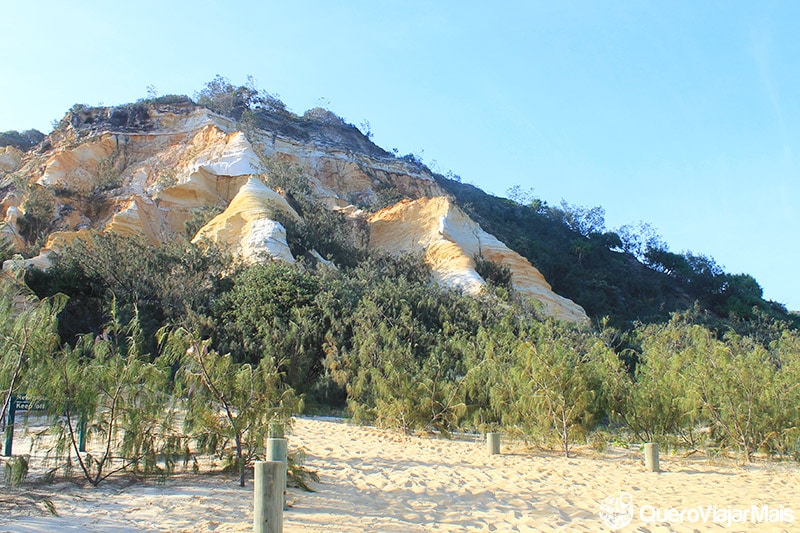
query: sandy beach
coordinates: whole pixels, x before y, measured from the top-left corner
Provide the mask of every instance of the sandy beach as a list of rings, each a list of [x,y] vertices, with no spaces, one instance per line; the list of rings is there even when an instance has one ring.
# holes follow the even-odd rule
[[[290,488],[287,498],[290,508],[284,513],[284,531],[396,531],[635,531],[639,532],[684,531],[797,531],[800,527],[800,464],[785,462],[758,462],[743,467],[731,459],[661,454],[661,473],[645,472],[639,447],[612,447],[601,453],[587,448],[578,449],[575,457],[567,459],[555,453],[527,448],[521,443],[503,442],[502,455],[488,456],[484,442],[406,436],[396,432],[351,425],[339,419],[298,418],[289,439],[290,450],[302,446],[306,451],[306,465],[321,476],[313,494]],[[92,531],[122,532],[145,531],[247,531],[252,529],[252,478],[244,489],[230,476],[186,473],[160,483],[111,480],[91,489],[71,483],[28,484],[22,489],[3,489],[0,493],[0,531],[27,532]],[[45,512],[45,499],[53,503],[57,517]],[[24,453],[25,439],[19,439],[15,452]]]

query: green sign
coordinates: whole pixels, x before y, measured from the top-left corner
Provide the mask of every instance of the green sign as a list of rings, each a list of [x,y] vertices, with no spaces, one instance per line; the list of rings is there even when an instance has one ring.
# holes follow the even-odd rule
[[[15,398],[15,410],[23,410],[27,411],[40,410],[47,410],[47,405],[44,400],[36,400],[32,401],[24,395],[20,395]]]

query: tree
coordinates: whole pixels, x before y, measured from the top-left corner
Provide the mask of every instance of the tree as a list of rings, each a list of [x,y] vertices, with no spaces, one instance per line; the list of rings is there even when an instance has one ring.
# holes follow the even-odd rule
[[[512,271],[509,267],[486,258],[482,254],[477,254],[473,257],[476,272],[488,283],[496,287],[501,287],[510,292],[513,288],[512,283]]]
[[[465,367],[470,369],[465,385],[464,402],[468,406],[467,419],[475,428],[482,432],[497,431],[502,427],[514,426],[522,421],[520,413],[512,408],[519,398],[519,387],[514,370],[515,360],[515,351],[527,326],[522,316],[514,316],[515,310],[508,307],[502,317],[492,317],[487,320],[480,320],[481,325],[476,333],[468,338],[473,347],[465,349]]]
[[[637,355],[633,385],[623,409],[622,416],[637,438],[647,441],[660,441],[670,435],[679,434],[689,445],[694,445],[693,429],[699,415],[700,406],[698,397],[689,378],[698,358],[702,359],[704,350],[714,344],[709,332],[700,326],[689,325],[676,316],[671,322],[664,326],[654,325],[640,328],[636,333],[642,345],[641,350]]]
[[[543,211],[546,206],[545,202],[535,196],[533,187],[523,191],[520,185],[515,185],[506,190],[506,196],[511,200],[517,204],[530,207],[537,212]],[[448,178],[452,179],[449,175]]]
[[[728,314],[744,317],[751,317],[753,313],[753,307],[757,307],[763,302],[762,298],[763,292],[761,287],[752,276],[744,274],[734,275],[726,274],[722,276],[723,280],[722,287],[722,296],[725,302],[722,307],[722,311]]]
[[[208,82],[203,89],[194,96],[199,105],[207,107],[214,112],[234,118],[238,120],[242,117],[242,113],[258,102],[258,91],[253,88],[244,86],[237,87],[233,85],[224,77],[217,75],[214,79]]]
[[[226,459],[239,475],[240,486],[245,487],[245,469],[263,449],[271,427],[287,425],[292,415],[302,410],[302,401],[296,397],[293,390],[282,384],[280,376],[270,358],[263,358],[257,365],[235,363],[229,354],[220,355],[210,347],[210,339],[200,339],[197,335],[182,327],[174,328],[165,327],[159,333],[159,340],[164,350],[162,356],[168,364],[178,366],[176,377],[176,394],[187,401],[186,425],[191,435],[199,441],[201,448]],[[227,446],[232,439],[235,453],[228,453]]]
[[[636,257],[641,262],[646,262],[646,255],[649,249],[668,249],[662,238],[650,224],[640,221],[636,224],[630,224],[624,225],[617,229],[616,233],[619,237],[622,243],[622,250]]]
[[[66,341],[73,342],[78,335],[91,331],[98,333],[109,317],[104,315],[113,301],[119,315],[126,321],[133,316],[135,307],[148,346],[146,350],[154,354],[153,335],[167,321],[175,322],[209,314],[212,300],[228,286],[225,275],[236,271],[238,265],[230,260],[230,255],[215,247],[200,248],[186,241],[153,245],[141,236],[125,236],[109,232],[104,233],[94,232],[85,239],[75,239],[55,256],[53,267],[44,272],[35,270],[28,272],[26,281],[38,295],[47,296],[62,292],[70,296],[68,310],[61,324],[61,334]]]
[[[256,366],[263,358],[269,358],[284,377],[289,385],[299,391],[306,392],[321,369],[323,339],[325,331],[325,323],[321,318],[315,304],[315,298],[321,288],[316,274],[298,266],[279,262],[252,265],[233,278],[233,288],[216,301],[214,315],[225,327],[216,328],[214,345],[223,352],[229,352],[237,363],[250,363]]]
[[[754,452],[773,441],[778,436],[774,423],[781,420],[782,398],[776,395],[776,382],[780,373],[770,355],[761,345],[733,334],[728,334],[724,342],[714,342],[710,350],[704,350],[704,357],[696,361],[692,372],[694,384],[701,399],[704,412],[714,426],[724,445],[731,445],[738,449],[745,461],[750,462]]]
[[[256,88],[255,81],[252,76],[247,76],[247,84],[242,86],[235,86],[227,79],[217,74],[214,79],[207,83],[203,89],[194,95],[198,105],[204,106],[215,112],[238,120],[242,119],[244,114],[255,109],[265,109],[285,111],[285,107],[278,97],[267,93],[263,93]]]
[[[12,278],[0,279],[0,389],[2,396],[1,426],[5,429],[7,411],[14,395],[26,390],[32,367],[36,368],[40,361],[48,357],[58,346],[57,323],[57,316],[64,308],[67,299],[61,294],[47,299],[39,300],[28,293],[27,289],[19,285]]]
[[[53,195],[48,189],[41,185],[35,183],[29,185],[26,190],[22,206],[24,213],[22,217],[18,220],[20,233],[28,243],[43,246],[45,238],[48,232],[54,214],[55,204],[55,200]]]
[[[668,275],[682,282],[686,282],[691,278],[692,270],[690,265],[685,256],[671,252],[664,248],[649,248],[645,255],[647,264],[650,268]]]
[[[112,318],[101,336],[85,335],[73,347],[66,345],[52,356],[39,360],[35,374],[30,379],[30,395],[45,401],[56,435],[55,447],[51,451],[56,462],[69,470],[76,461],[84,478],[95,487],[117,471],[135,471],[150,475],[168,475],[174,468],[176,459],[184,454],[184,441],[174,428],[176,407],[167,392],[170,368],[150,362],[149,354],[142,352],[143,339],[136,315],[127,323],[122,323],[115,309],[111,309]],[[86,453],[81,451],[81,426],[86,428],[87,442],[100,444]]]
[[[539,328],[533,340],[521,343],[517,349],[516,363],[510,371],[518,378],[518,399],[513,408],[526,426],[542,432],[554,431],[558,436],[565,456],[569,457],[572,442],[577,437],[584,434],[596,421],[598,396],[597,391],[596,360],[607,350],[601,342],[567,330],[551,322],[547,322]],[[524,420],[524,413],[530,413],[534,419],[529,421]]]
[[[558,214],[566,225],[572,230],[585,237],[598,233],[602,234],[605,230],[605,209],[599,206],[589,208],[575,205],[571,205],[562,199],[560,209],[556,208],[552,208],[553,212]]]
[[[375,320],[369,309],[363,309],[370,317],[363,315],[356,319],[353,351],[348,358],[352,374],[347,383],[350,408],[356,418],[362,420],[374,420],[383,427],[395,427],[407,432],[415,429],[436,430],[446,435],[456,426],[467,410],[463,400],[463,383],[468,374],[458,362],[461,354],[450,344],[449,348],[436,341],[431,354],[423,358],[416,354],[413,346],[405,340],[408,324],[395,328]],[[404,323],[409,318],[400,318]],[[376,307],[371,311],[380,312]]]
[[[416,430],[435,430],[446,434],[456,426],[468,410],[464,398],[469,371],[464,363],[473,346],[469,339],[480,323],[468,298],[429,283],[429,270],[418,256],[396,258],[386,257],[377,258],[352,270],[347,277],[348,286],[344,295],[336,300],[347,302],[342,314],[348,317],[347,323],[331,328],[334,333],[326,344],[326,370],[339,386],[346,387],[348,407],[355,418],[409,431]]]
[[[774,450],[786,456],[790,456],[796,461],[800,460],[800,334],[796,331],[784,330],[772,343],[770,347],[770,355],[777,369],[777,375],[773,382],[771,393],[772,402],[781,407],[773,412],[775,417],[772,421],[774,428],[773,438]]]

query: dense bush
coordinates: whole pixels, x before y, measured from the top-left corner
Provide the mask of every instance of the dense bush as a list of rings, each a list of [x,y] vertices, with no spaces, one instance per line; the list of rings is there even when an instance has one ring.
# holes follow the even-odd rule
[[[136,312],[148,343],[148,351],[154,352],[153,334],[166,323],[184,323],[209,314],[213,299],[228,286],[229,280],[222,274],[236,269],[229,255],[213,247],[201,249],[185,241],[155,246],[142,237],[128,237],[110,233],[93,233],[86,239],[76,239],[53,257],[54,266],[45,272],[34,270],[27,272],[27,283],[40,296],[50,296],[61,292],[71,298],[60,324],[60,332],[65,341],[72,342],[83,333],[98,332],[109,318],[108,311],[113,300],[121,317],[128,319]]]
[[[204,106],[217,113],[239,120],[248,112],[261,109],[278,110],[285,111],[285,105],[275,96],[261,92],[256,88],[253,78],[248,76],[248,84],[241,86],[236,86],[224,77],[217,75],[214,79],[206,84],[204,88],[195,95],[195,100],[199,105]]]
[[[726,274],[711,258],[699,254],[670,252],[667,246],[649,225],[625,226],[614,232],[605,231],[603,208],[583,208],[562,202],[561,207],[551,207],[516,188],[508,192],[517,200],[494,197],[473,186],[437,175],[437,182],[485,229],[527,259],[540,270],[555,292],[580,304],[591,318],[597,321],[609,316],[614,326],[629,328],[637,322],[662,323],[668,320],[671,313],[685,311],[698,302],[709,315],[707,324],[718,331],[733,327],[740,333],[748,333],[761,314],[799,327],[798,315],[789,313],[781,304],[764,300],[760,286],[751,276]]]
[[[0,365],[11,378],[1,382],[6,408],[12,394],[22,392],[48,400],[58,444],[51,453],[66,474],[74,464],[93,485],[120,470],[164,477],[200,452],[214,453],[244,481],[248,465],[263,454],[263,441],[273,425],[283,426],[299,410],[346,410],[355,419],[403,430],[449,434],[455,430],[500,430],[569,453],[599,427],[630,439],[714,450],[736,450],[745,461],[758,452],[800,458],[800,335],[784,323],[765,320],[757,338],[707,328],[700,313],[684,313],[663,324],[640,325],[627,332],[610,328],[607,321],[599,331],[544,319],[512,297],[501,299],[494,291],[475,299],[430,283],[430,271],[419,256],[372,257],[353,267],[311,269],[306,266],[271,263],[235,269],[223,277],[220,259],[201,259],[193,247],[154,247],[132,238],[95,236],[91,243],[73,244],[50,273],[32,276],[44,293],[69,292],[77,299],[96,300],[98,326],[82,335],[57,336],[55,318],[76,312],[59,297],[30,303],[25,315],[12,314],[19,291],[2,293],[6,316]],[[86,455],[76,453],[81,425],[103,445]]]

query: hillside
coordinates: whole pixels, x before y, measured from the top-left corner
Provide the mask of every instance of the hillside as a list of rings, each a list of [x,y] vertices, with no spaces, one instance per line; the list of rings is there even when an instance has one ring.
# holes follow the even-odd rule
[[[85,230],[111,231],[121,235],[144,235],[150,243],[163,243],[184,237],[221,245],[252,262],[272,257],[292,262],[302,256],[341,263],[352,261],[320,226],[315,236],[306,215],[323,207],[331,213],[343,241],[368,253],[422,253],[436,281],[476,295],[487,281],[476,271],[483,258],[511,271],[510,282],[517,294],[537,300],[546,314],[574,322],[607,317],[616,325],[666,320],[671,312],[692,308],[696,303],[716,320],[751,320],[755,309],[780,320],[796,321],[781,305],[764,301],[756,281],[748,276],[728,276],[708,258],[673,254],[664,246],[633,253],[615,233],[576,228],[563,208],[523,205],[433,173],[413,156],[398,157],[373,144],[367,136],[326,109],[313,109],[300,116],[287,111],[279,100],[243,87],[227,86],[218,79],[199,95],[200,106],[187,97],[168,96],[115,107],[74,106],[51,134],[42,139],[37,132],[5,132],[0,162],[4,232],[12,250],[30,258],[23,264],[46,268],[49,254]],[[301,216],[299,202],[306,202],[306,213]]]
[[[73,107],[52,133],[30,148],[4,147],[2,187],[7,258],[0,288],[0,387],[5,412],[16,394],[46,399],[66,477],[74,476],[72,451],[80,447],[75,429],[84,421],[104,444],[83,457],[78,474],[94,486],[106,478],[109,454],[127,458],[130,472],[166,476],[182,456],[211,453],[238,472],[241,486],[268,433],[281,430],[295,413],[334,413],[407,432],[502,431],[571,454],[575,444],[623,439],[661,442],[672,447],[735,449],[745,461],[764,450],[776,456],[800,457],[796,430],[800,413],[784,407],[800,405],[800,339],[795,316],[763,298],[758,283],[751,276],[727,274],[707,256],[675,253],[650,233],[605,230],[601,209],[547,205],[533,198],[502,199],[432,172],[413,156],[397,157],[372,144],[365,134],[324,109],[294,116],[275,98],[216,79],[193,100],[173,95],[116,107]],[[116,431],[147,438],[116,440]]]
[[[326,110],[313,110],[301,118],[282,110],[259,111],[245,124],[181,98],[168,103],[141,103],[110,108],[74,108],[39,146],[11,160],[4,179],[6,234],[17,251],[40,249],[26,264],[46,268],[49,254],[85,230],[109,231],[122,235],[144,235],[151,244],[172,241],[184,234],[187,223],[199,214],[217,214],[188,237],[199,243],[208,242],[221,245],[250,262],[274,258],[294,263],[297,258],[291,251],[291,227],[308,225],[289,203],[306,200],[343,215],[343,224],[367,229],[379,225],[381,234],[402,234],[414,237],[402,247],[387,245],[386,240],[364,237],[363,246],[389,254],[422,252],[440,282],[475,293],[486,283],[475,270],[474,256],[486,247],[495,259],[512,270],[517,290],[540,301],[548,314],[579,322],[587,318],[577,305],[553,293],[544,278],[529,263],[472,223],[446,196],[425,166],[388,154],[370,142],[362,133]],[[420,211],[417,217],[395,225],[391,216],[382,216],[380,208],[398,201],[423,201],[439,198],[438,209]],[[324,260],[333,259],[330,250],[305,249],[300,252]],[[446,257],[439,257],[440,242],[447,242],[451,249]],[[445,233],[437,221],[444,216],[452,220]],[[474,283],[464,286],[461,279],[471,279]]]
[[[504,198],[493,197],[473,186],[460,183],[440,177],[438,181],[478,222],[536,265],[559,292],[582,304],[589,315],[595,318],[609,316],[621,322],[633,321],[650,322],[663,320],[672,312],[690,307],[695,300],[685,286],[666,275],[647,267],[631,254],[612,249],[599,235],[588,237],[572,230],[554,213],[525,206]]]
[[[746,323],[764,317],[786,321],[800,327],[797,314],[788,312],[783,305],[763,299],[761,289],[756,280],[747,274],[733,275],[724,272],[709,256],[671,253],[664,242],[643,243],[644,236],[628,235],[629,242],[624,242],[619,235],[601,228],[584,227],[569,220],[572,214],[563,207],[549,207],[535,200],[532,205],[523,205],[508,199],[491,196],[474,186],[458,182],[439,175],[437,181],[472,218],[534,264],[551,283],[555,291],[579,303],[591,318],[609,317],[617,325],[635,322],[658,322],[666,320],[671,313],[688,309],[707,314],[706,319],[718,327],[748,330]]]

